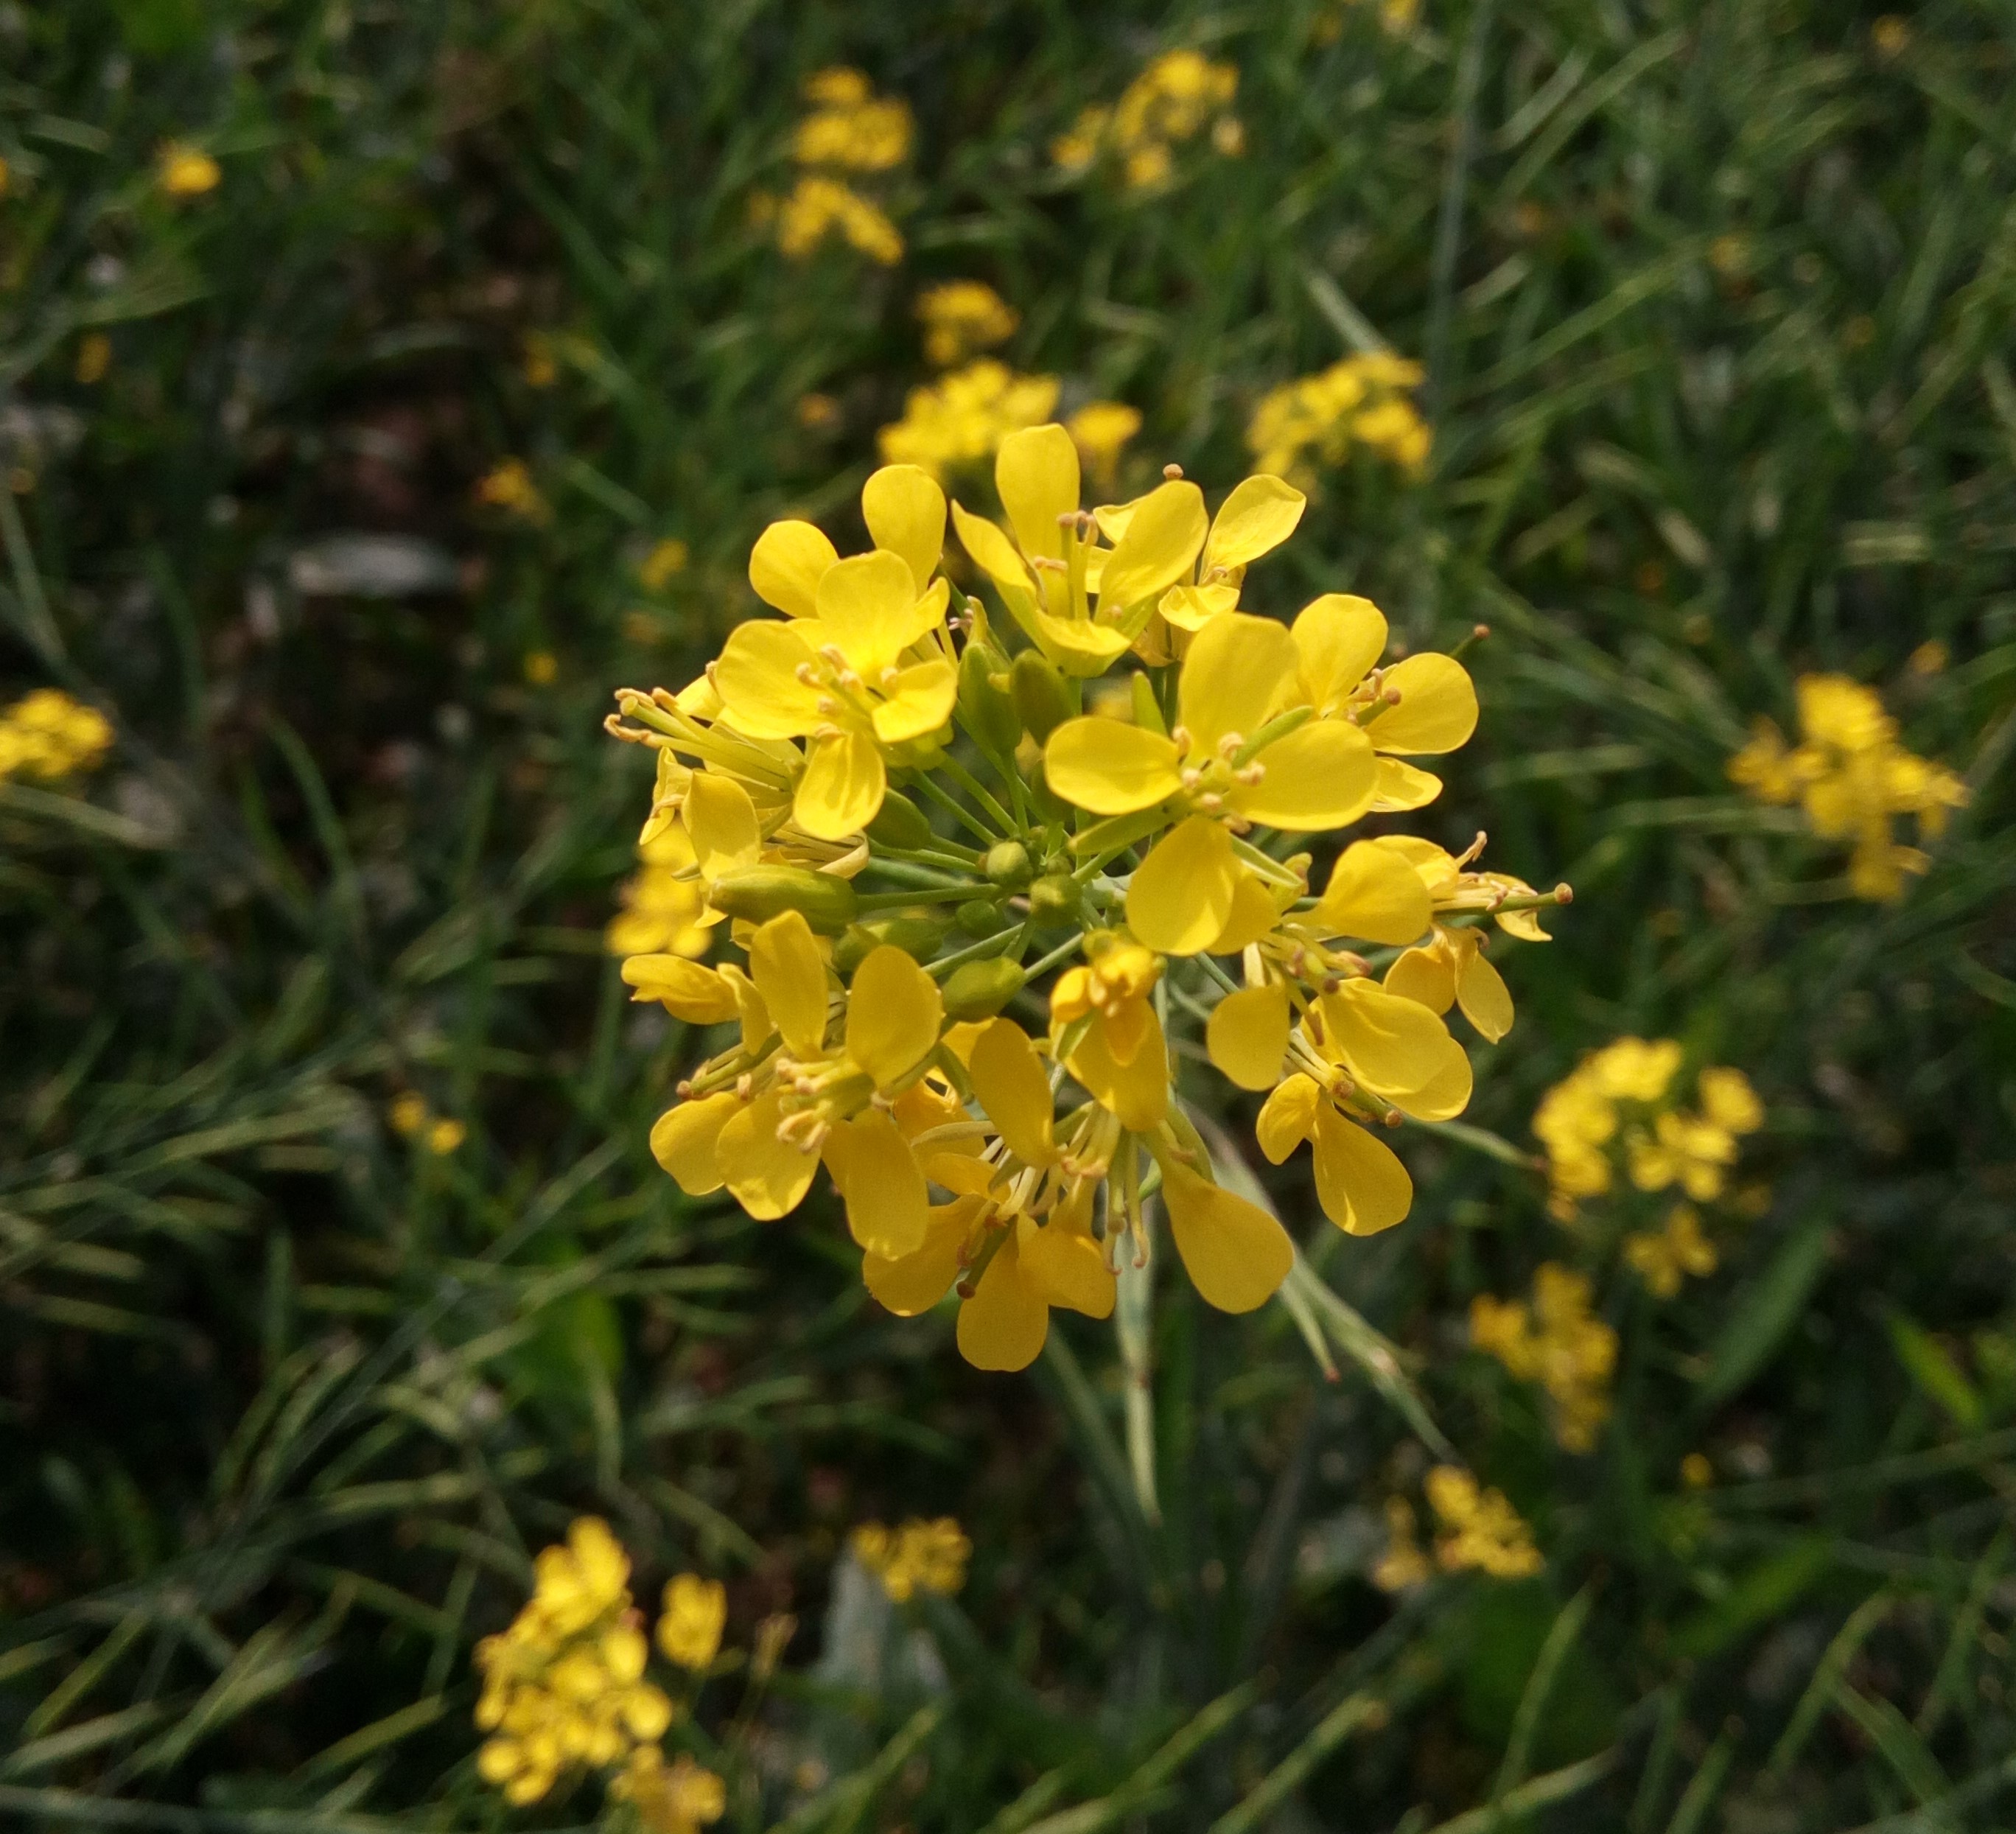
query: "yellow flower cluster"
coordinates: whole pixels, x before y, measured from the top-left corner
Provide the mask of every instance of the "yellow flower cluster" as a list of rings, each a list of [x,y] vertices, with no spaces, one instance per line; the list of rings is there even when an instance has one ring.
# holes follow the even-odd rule
[[[1125,185],[1131,189],[1152,189],[1166,182],[1173,169],[1174,148],[1209,127],[1212,146],[1220,153],[1234,155],[1244,150],[1244,127],[1229,111],[1238,88],[1238,72],[1232,64],[1214,63],[1193,49],[1179,49],[1156,57],[1129,85],[1115,105],[1088,106],[1050,148],[1054,164],[1069,174],[1082,174],[1108,156],[1118,159]]]
[[[1418,386],[1423,377],[1419,364],[1386,353],[1348,357],[1323,371],[1283,384],[1263,396],[1248,423],[1247,442],[1262,469],[1280,472],[1307,485],[1317,470],[1341,465],[1355,445],[1366,446],[1413,476],[1424,470],[1432,447],[1432,434],[1405,391]]]
[[[860,506],[873,549],[845,557],[809,522],[773,523],[751,554],[750,583],[778,615],[740,624],[703,675],[679,691],[621,690],[610,731],[657,753],[645,847],[676,828],[697,924],[722,926],[743,959],[708,967],[666,947],[625,960],[625,982],[686,1022],[725,1029],[651,1136],[659,1162],[693,1197],[724,1190],[758,1220],[796,1210],[823,1163],[843,1203],[871,1293],[898,1316],[921,1314],[957,1290],[959,1349],[978,1367],[1021,1369],[1041,1351],[1053,1306],[1110,1316],[1120,1254],[1144,1261],[1157,1196],[1179,1258],[1208,1303],[1238,1313],[1261,1306],[1289,1274],[1293,1247],[1274,1216],[1218,1182],[1210,1153],[1173,1085],[1179,1045],[1264,1101],[1257,1143],[1278,1164],[1307,1142],[1324,1212],[1353,1235],[1388,1228],[1408,1212],[1412,1181],[1382,1134],[1406,1118],[1447,1120],[1468,1103],[1471,1065],[1445,1014],[1495,1042],[1513,1023],[1512,1000],[1485,948],[1489,929],[1539,942],[1538,912],[1567,900],[1476,864],[1404,834],[1345,841],[1316,884],[1311,838],[1431,802],[1442,783],[1420,763],[1465,744],[1478,713],[1470,676],[1451,657],[1424,651],[1386,665],[1387,621],[1366,599],[1327,593],[1285,623],[1239,609],[1247,571],[1293,534],[1306,499],[1279,477],[1249,477],[1216,506],[1175,469],[1133,501],[1083,509],[1077,444],[1055,423],[1009,434],[995,457],[1002,521],[949,505],[952,526],[995,604],[953,590],[942,571],[948,501],[925,468],[897,463],[869,477]],[[1200,1020],[1202,1050],[1170,1029]],[[1393,952],[1382,977],[1360,947]]]
[[[1699,1214],[1690,1204],[1674,1205],[1658,1230],[1636,1232],[1625,1238],[1625,1259],[1656,1298],[1669,1299],[1677,1295],[1688,1275],[1702,1278],[1713,1273],[1719,1263],[1716,1250],[1703,1230]]]
[[[1618,1347],[1616,1332],[1590,1310],[1591,1285],[1586,1277],[1554,1263],[1546,1263],[1536,1272],[1532,1305],[1479,1295],[1473,1302],[1470,1324],[1472,1345],[1497,1358],[1516,1379],[1541,1383],[1553,1402],[1555,1436],[1564,1449],[1579,1453],[1589,1451],[1609,1411],[1608,1386],[1615,1371]]]
[[[95,769],[114,740],[113,728],[103,714],[58,690],[48,688],[32,691],[0,712],[0,782],[16,775],[52,780]]]
[[[1096,488],[1110,488],[1116,477],[1120,453],[1140,429],[1143,417],[1138,410],[1125,403],[1097,400],[1082,405],[1064,423]]]
[[[478,1644],[474,1660],[484,1678],[475,1723],[490,1735],[477,1756],[478,1773],[517,1806],[541,1800],[567,1773],[622,1767],[608,1785],[611,1796],[631,1803],[643,1825],[657,1834],[689,1834],[721,1818],[726,1804],[723,1780],[682,1753],[668,1766],[659,1742],[676,1717],[672,1699],[644,1678],[649,1648],[628,1589],[630,1561],[602,1521],[583,1517],[571,1525],[566,1544],[543,1550],[535,1564],[535,1594],[507,1630]],[[725,1615],[725,1593],[718,1584],[682,1573],[667,1585],[657,1640],[668,1657],[697,1675],[704,1673],[718,1652]]]
[[[879,1522],[864,1523],[853,1532],[851,1545],[858,1559],[878,1577],[891,1598],[902,1603],[920,1590],[949,1598],[962,1589],[973,1546],[954,1518],[931,1519],[912,1519],[893,1530]]]
[[[927,289],[917,299],[917,313],[924,326],[924,350],[927,360],[936,367],[949,367],[965,362],[978,351],[998,344],[1012,335],[1020,323],[1020,316],[991,286],[975,280],[954,280]]]
[[[1550,1211],[1557,1221],[1571,1222],[1582,1202],[1610,1192],[1620,1155],[1633,1187],[1650,1194],[1677,1186],[1697,1203],[1722,1195],[1741,1138],[1762,1126],[1763,1108],[1746,1077],[1734,1068],[1711,1067],[1701,1070],[1697,1084],[1697,1110],[1687,1112],[1672,1098],[1684,1052],[1678,1042],[1623,1037],[1585,1058],[1570,1076],[1547,1091],[1535,1114],[1534,1131],[1547,1150]]]
[[[1404,1591],[1425,1582],[1436,1566],[1446,1572],[1475,1569],[1494,1578],[1527,1578],[1540,1571],[1543,1563],[1527,1525],[1498,1489],[1483,1490],[1470,1473],[1456,1466],[1442,1465],[1430,1472],[1424,1488],[1440,1530],[1435,1544],[1433,1564],[1418,1542],[1416,1514],[1405,1498],[1395,1495],[1386,1502],[1389,1545],[1371,1574],[1376,1586],[1391,1593]]]
[[[398,1096],[390,1105],[387,1118],[394,1131],[402,1137],[422,1141],[427,1151],[440,1157],[456,1151],[466,1137],[466,1127],[459,1119],[435,1115],[422,1094],[409,1090]]]
[[[982,359],[908,393],[902,420],[881,428],[878,445],[885,463],[915,465],[937,481],[983,463],[995,455],[1008,434],[1045,421],[1055,405],[1060,387],[1055,377],[1018,374],[996,359]]]
[[[704,894],[695,874],[696,859],[689,835],[683,827],[666,824],[638,847],[640,868],[617,892],[621,909],[607,926],[604,941],[610,953],[624,957],[668,953],[692,959],[704,957],[713,943],[711,923],[718,923],[718,913],[708,913]]]
[[[852,180],[856,175],[886,172],[901,164],[909,154],[913,137],[912,113],[902,100],[876,96],[866,77],[851,69],[836,67],[821,71],[808,81],[804,92],[809,107],[793,136],[792,157],[801,170],[792,190],[774,207],[778,247],[791,259],[806,259],[834,232],[862,254],[883,265],[894,265],[903,255],[903,239],[883,207],[862,192]]]
[[[551,510],[524,460],[512,457],[500,462],[477,481],[474,493],[477,502],[488,507],[498,508],[529,522],[543,524],[551,520]]]
[[[1809,675],[1796,683],[1802,743],[1789,749],[1775,724],[1759,720],[1751,740],[1730,760],[1730,779],[1767,804],[1801,804],[1813,831],[1824,839],[1852,842],[1849,882],[1856,897],[1885,903],[1902,896],[1906,876],[1924,874],[1931,863],[1921,850],[1895,844],[1893,823],[1899,815],[1915,815],[1921,838],[1937,838],[1952,810],[1965,806],[1970,796],[1964,780],[1945,766],[1917,756],[1899,743],[1897,726],[1874,691],[1844,676]]]

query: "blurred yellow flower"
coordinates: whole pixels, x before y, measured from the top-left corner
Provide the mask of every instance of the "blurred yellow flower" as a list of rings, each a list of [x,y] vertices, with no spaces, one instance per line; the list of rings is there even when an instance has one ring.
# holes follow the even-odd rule
[[[210,154],[186,142],[171,142],[164,146],[158,157],[156,183],[163,193],[172,197],[188,197],[207,193],[220,182],[221,173],[218,164]]]
[[[862,1565],[877,1574],[891,1599],[901,1603],[921,1591],[950,1597],[963,1587],[973,1546],[954,1518],[945,1517],[931,1520],[912,1518],[892,1531],[880,1522],[865,1523],[854,1531],[851,1546]]]
[[[790,258],[806,259],[836,229],[848,243],[880,265],[891,265],[902,258],[904,246],[900,233],[881,208],[845,182],[816,174],[802,175],[776,213],[779,248]]]
[[[681,1753],[668,1767],[658,1746],[651,1744],[633,1749],[625,1769],[610,1782],[609,1794],[633,1806],[639,1825],[650,1834],[697,1834],[697,1829],[720,1820],[726,1810],[726,1791],[723,1778]]]
[[[1404,1497],[1396,1495],[1388,1497],[1384,1506],[1388,1529],[1388,1547],[1371,1571],[1372,1582],[1381,1590],[1392,1594],[1404,1591],[1425,1583],[1433,1575],[1433,1563],[1418,1543],[1416,1512]]]
[[[607,926],[604,942],[610,954],[623,957],[668,953],[693,960],[707,953],[713,933],[704,921],[706,907],[705,891],[697,876],[693,844],[686,827],[667,826],[639,847],[639,870],[625,883],[617,895],[622,908]]]
[[[429,1110],[424,1097],[415,1092],[409,1091],[401,1094],[391,1104],[387,1113],[388,1121],[395,1133],[409,1138],[416,1137],[428,1122]]]
[[[1895,14],[1886,14],[1877,17],[1870,27],[1871,42],[1879,56],[1888,59],[1899,56],[1910,46],[1912,30],[1906,19]]]
[[[662,1610],[656,1634],[659,1648],[671,1662],[697,1674],[708,1668],[718,1652],[726,1618],[727,1603],[725,1587],[720,1581],[706,1580],[692,1573],[680,1573],[666,1584],[662,1597]]]
[[[1948,665],[1950,659],[1948,645],[1938,640],[1929,640],[1913,650],[1906,660],[1906,668],[1915,676],[1930,676],[1942,673]]]
[[[1496,1357],[1516,1379],[1539,1382],[1553,1401],[1555,1436],[1564,1449],[1580,1454],[1593,1450],[1597,1432],[1609,1413],[1608,1385],[1615,1367],[1618,1346],[1616,1332],[1590,1310],[1591,1285],[1587,1277],[1555,1263],[1544,1263],[1536,1271],[1532,1303],[1499,1301],[1486,1294],[1473,1299],[1470,1323],[1472,1346]]]
[[[1237,94],[1239,78],[1235,66],[1211,62],[1198,52],[1186,48],[1156,57],[1129,85],[1115,105],[1088,106],[1050,148],[1053,164],[1068,173],[1083,173],[1108,153],[1118,157],[1127,188],[1141,191],[1164,183],[1173,169],[1173,148],[1210,126],[1213,146],[1222,153],[1235,154],[1244,149],[1243,129],[1226,113]]]
[[[978,351],[1003,342],[1017,330],[1021,317],[989,285],[974,280],[954,280],[928,288],[918,297],[916,311],[925,327],[924,347],[927,359],[935,366],[949,367],[963,362]]]
[[[843,416],[839,400],[828,393],[810,391],[800,397],[794,408],[794,416],[800,427],[812,431],[830,431],[839,425]]]
[[[550,519],[550,511],[525,462],[517,457],[502,461],[478,481],[474,493],[478,502],[491,507],[499,508],[531,522],[543,523]]]
[[[940,481],[949,473],[983,463],[995,454],[1009,434],[1045,422],[1054,406],[1059,385],[1055,377],[1018,375],[995,359],[983,359],[909,394],[902,420],[882,428],[877,443],[885,463],[913,463]]]
[[[835,232],[853,248],[881,265],[892,265],[903,255],[902,236],[881,206],[839,175],[884,172],[901,164],[909,151],[913,132],[910,110],[901,99],[876,98],[866,77],[851,69],[834,68],[817,73],[805,86],[811,108],[794,131],[791,157],[801,170],[792,189],[773,209],[777,243],[787,258],[805,260]]]
[[[638,564],[636,576],[647,591],[661,591],[672,578],[684,571],[690,560],[688,543],[675,537],[658,541]]]
[[[1447,1571],[1477,1569],[1495,1578],[1527,1578],[1541,1571],[1543,1562],[1532,1539],[1532,1531],[1498,1489],[1483,1490],[1469,1472],[1452,1465],[1431,1469],[1425,1482],[1426,1494],[1441,1526],[1435,1548],[1436,1563]]]
[[[102,333],[91,333],[80,340],[74,372],[75,380],[82,385],[92,385],[102,380],[109,369],[113,349],[109,337]]]
[[[1405,393],[1423,380],[1420,366],[1387,353],[1349,356],[1321,372],[1283,384],[1263,396],[1249,423],[1247,438],[1259,470],[1309,482],[1317,468],[1334,467],[1343,462],[1355,444],[1366,445],[1412,475],[1424,470],[1432,447],[1432,434]]]
[[[522,666],[524,676],[528,684],[537,686],[550,686],[557,678],[559,672],[558,659],[551,651],[541,650],[531,652],[525,658]]]
[[[1712,1461],[1703,1454],[1697,1450],[1687,1454],[1681,1462],[1679,1473],[1682,1483],[1689,1490],[1699,1490],[1712,1486],[1715,1475]]]
[[[555,343],[550,336],[542,332],[527,333],[523,346],[523,373],[528,387],[541,391],[553,385],[559,376]]]
[[[434,1120],[427,1130],[426,1137],[428,1151],[438,1156],[445,1156],[454,1152],[465,1140],[466,1130],[463,1123],[456,1119],[441,1118]]]
[[[95,769],[114,741],[114,729],[102,713],[55,688],[35,690],[0,712],[0,781],[16,775],[53,780]]]
[[[1677,1295],[1687,1276],[1705,1277],[1714,1272],[1719,1263],[1716,1251],[1704,1233],[1697,1212],[1689,1204],[1674,1205],[1661,1230],[1635,1233],[1626,1238],[1624,1245],[1625,1258],[1654,1296],[1667,1299]]]
[[[1070,416],[1065,425],[1086,467],[1096,489],[1110,490],[1114,482],[1120,452],[1139,431],[1143,421],[1140,412],[1128,404],[1102,400],[1086,403]]]

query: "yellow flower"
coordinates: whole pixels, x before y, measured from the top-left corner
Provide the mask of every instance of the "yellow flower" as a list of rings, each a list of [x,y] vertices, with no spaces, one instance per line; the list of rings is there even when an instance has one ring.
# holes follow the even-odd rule
[[[682,1753],[668,1767],[658,1746],[640,1746],[632,1750],[625,1770],[610,1782],[610,1795],[631,1803],[646,1834],[697,1834],[699,1829],[719,1821],[725,1812],[726,1792],[723,1778]]]
[[[683,827],[668,826],[637,849],[641,869],[621,889],[617,895],[624,908],[607,926],[604,941],[609,953],[625,957],[665,953],[693,960],[707,953],[712,939],[703,885],[697,875],[696,852],[689,833]]]
[[[542,524],[550,520],[550,510],[524,460],[514,457],[501,462],[477,482],[475,494],[478,503],[505,510],[529,521]]]
[[[880,207],[846,182],[815,173],[802,174],[777,209],[777,243],[787,258],[806,259],[836,230],[848,244],[881,265],[892,265],[902,258],[905,244],[893,222]]]
[[[157,184],[164,194],[171,197],[188,197],[203,194],[214,188],[221,181],[221,168],[214,158],[199,148],[183,142],[171,142],[163,146],[157,160]]]
[[[892,1531],[877,1522],[864,1524],[855,1530],[851,1544],[857,1558],[878,1576],[891,1599],[903,1603],[920,1590],[946,1597],[956,1594],[963,1587],[973,1546],[955,1519],[945,1517],[931,1520],[911,1519]]]
[[[34,690],[0,712],[0,782],[17,775],[53,780],[96,769],[114,740],[114,730],[103,715],[58,690],[48,688]]]
[[[1625,1258],[1654,1296],[1665,1299],[1677,1295],[1687,1276],[1705,1277],[1714,1272],[1719,1263],[1715,1251],[1702,1231],[1699,1216],[1691,1205],[1681,1203],[1670,1210],[1661,1231],[1635,1233],[1626,1238],[1624,1246]]]
[[[1141,429],[1142,416],[1139,411],[1125,403],[1094,400],[1074,412],[1065,425],[1097,488],[1110,489],[1116,474],[1120,452]]]
[[[1542,1570],[1543,1562],[1532,1540],[1531,1531],[1499,1490],[1481,1490],[1473,1476],[1456,1466],[1443,1465],[1431,1470],[1425,1483],[1427,1497],[1444,1530],[1436,1541],[1436,1562],[1447,1571],[1475,1568],[1495,1578],[1526,1578]]]
[[[661,1612],[656,1634],[659,1648],[675,1663],[697,1674],[708,1669],[718,1652],[727,1616],[726,1590],[721,1582],[705,1580],[693,1573],[680,1573],[668,1582],[664,1590]]]
[[[976,280],[955,280],[928,288],[918,297],[916,310],[925,326],[925,355],[934,366],[947,367],[966,362],[976,352],[1000,343],[1014,333],[1021,318],[992,287]]]
[[[527,684],[537,686],[550,686],[557,678],[559,672],[558,659],[551,651],[542,650],[529,653],[524,660],[523,672]]]
[[[462,1122],[449,1118],[435,1119],[427,1130],[426,1138],[428,1151],[437,1156],[447,1156],[456,1151],[466,1138],[466,1128]]]
[[[855,70],[837,68],[817,73],[805,85],[806,98],[815,106],[797,127],[792,145],[792,157],[798,164],[864,171],[884,171],[901,164],[909,153],[914,129],[908,104],[899,99],[875,97],[866,78]]]
[[[1232,65],[1215,63],[1188,49],[1169,52],[1156,58],[1129,84],[1114,107],[1093,106],[1081,113],[1070,131],[1052,143],[1053,163],[1067,172],[1081,173],[1109,150],[1119,156],[1128,188],[1143,190],[1162,184],[1173,168],[1172,148],[1212,125],[1212,143],[1220,153],[1235,153],[1244,146],[1237,122],[1224,114],[1237,94],[1239,73]]]
[[[74,379],[81,384],[90,386],[101,380],[109,369],[113,351],[110,338],[100,332],[87,334],[80,342],[74,367]]]
[[[880,455],[886,463],[916,464],[936,479],[981,462],[995,454],[1009,435],[1045,420],[1055,405],[1059,385],[1053,377],[1018,375],[994,359],[983,359],[946,375],[934,384],[909,391],[902,420],[881,428],[878,441]]]
[[[389,1107],[387,1119],[394,1132],[408,1139],[418,1136],[428,1122],[430,1109],[423,1097],[415,1092],[407,1091],[397,1097]]]
[[[1496,1357],[1516,1379],[1539,1382],[1553,1403],[1554,1434],[1564,1449],[1582,1454],[1593,1449],[1597,1432],[1610,1411],[1607,1389],[1615,1369],[1618,1345],[1615,1331],[1590,1311],[1591,1285],[1586,1277],[1556,1264],[1546,1263],[1536,1271],[1532,1306],[1478,1295],[1471,1310],[1472,1346]]]
[[[1690,1490],[1704,1489],[1712,1486],[1715,1476],[1714,1468],[1710,1460],[1700,1451],[1687,1454],[1680,1464],[1680,1475],[1683,1483]]]
[[[687,543],[676,538],[668,538],[656,542],[637,567],[638,579],[647,591],[659,592],[675,576],[685,571],[689,562],[689,553]]]
[[[1249,422],[1247,439],[1261,469],[1308,481],[1315,470],[1341,465],[1355,443],[1369,446],[1412,475],[1423,470],[1432,447],[1432,435],[1403,391],[1419,386],[1423,372],[1412,362],[1381,353],[1348,357],[1328,369],[1281,385],[1262,398]]]
[[[1371,1572],[1372,1582],[1382,1591],[1394,1593],[1410,1590],[1426,1582],[1435,1569],[1417,1541],[1415,1512],[1403,1497],[1394,1496],[1387,1498],[1384,1508],[1388,1533],[1388,1548]]]

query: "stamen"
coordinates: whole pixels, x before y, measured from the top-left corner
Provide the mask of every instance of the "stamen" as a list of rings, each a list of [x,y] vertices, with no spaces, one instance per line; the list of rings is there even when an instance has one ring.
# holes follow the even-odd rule
[[[1171,463],[1163,467],[1162,474],[1165,480],[1172,481],[1181,479],[1184,474],[1179,464]]]

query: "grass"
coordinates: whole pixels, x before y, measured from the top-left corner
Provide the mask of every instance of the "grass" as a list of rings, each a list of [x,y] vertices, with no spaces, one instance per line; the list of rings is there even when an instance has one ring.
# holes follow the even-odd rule
[[[622,1535],[646,1590],[697,1564],[729,1579],[732,1641],[768,1612],[801,1625],[747,1748],[765,1784],[730,1825],[1085,1833],[1099,1828],[1672,1830],[1989,1825],[2012,1793],[2007,1494],[2015,1475],[2016,14],[1999,0],[1938,0],[1874,36],[1873,11],[1779,0],[1430,2],[1389,32],[1371,3],[1209,9],[740,5],[677,17],[619,0],[508,10],[157,0],[0,11],[1,682],[78,693],[119,728],[113,761],[60,791],[0,785],[0,1808],[17,1825],[339,1833],[578,1823],[593,1792],[513,1813],[475,1778],[470,1651],[524,1595],[530,1555],[592,1509]],[[1175,459],[1213,488],[1241,474],[1244,427],[1266,387],[1384,343],[1425,359],[1436,449],[1411,485],[1369,457],[1328,477],[1304,534],[1253,589],[1263,610],[1331,588],[1376,598],[1415,647],[1492,630],[1470,657],[1485,704],[1422,827],[1577,894],[1548,947],[1507,951],[1511,1038],[1479,1058],[1468,1121],[1521,1144],[1539,1094],[1615,1036],[1669,1036],[1746,1071],[1769,1112],[1744,1175],[1769,1181],[1768,1205],[1709,1279],[1653,1301],[1615,1270],[1598,1295],[1623,1349],[1614,1418],[1596,1451],[1554,1448],[1529,1393],[1464,1346],[1476,1292],[1521,1292],[1564,1248],[1538,1180],[1453,1137],[1417,1143],[1404,1227],[1370,1243],[1337,1237],[1311,1205],[1305,1170],[1269,1188],[1352,1316],[1333,1321],[1341,1379],[1316,1368],[1293,1321],[1205,1316],[1172,1283],[1150,1341],[1160,1520],[1136,1501],[1116,1348],[1075,1321],[1027,1378],[977,1376],[940,1320],[884,1317],[823,1208],[780,1226],[689,1203],[644,1144],[688,1040],[631,1007],[600,929],[631,863],[640,762],[596,723],[617,684],[684,679],[754,608],[742,568],[763,522],[787,507],[821,517],[844,545],[876,431],[925,377],[911,302],[928,281],[993,283],[1023,315],[1009,355],[1146,418],[1134,463]],[[1846,897],[1839,854],[1742,798],[1724,763],[1755,716],[1787,720],[1800,673],[1835,669],[1880,686],[1911,744],[1967,775],[1973,803],[1895,906]],[[909,247],[894,270],[837,254],[787,266],[749,214],[778,186],[801,78],[845,60],[906,98],[919,150],[891,188]],[[1247,147],[1144,200],[1051,172],[1042,150],[1152,55],[1179,43],[1237,62]],[[1546,1571],[1519,1584],[1449,1575],[1395,1603],[1367,1584],[1384,1498],[1442,1435],[1535,1525]],[[869,1516],[956,1513],[977,1545],[958,1599],[905,1612],[935,1658],[898,1660],[886,1611],[844,1636],[835,1573],[848,1529]],[[412,544],[398,551],[438,586],[376,598],[311,588],[328,537],[355,531]],[[176,203],[153,186],[158,146],[196,139],[217,156],[216,191]],[[473,499],[500,460],[521,457],[552,508],[542,524]],[[391,1101],[417,1090],[468,1137],[441,1156],[387,1124]],[[636,563],[662,539],[691,558],[660,590]],[[535,388],[524,340],[557,340],[560,373]],[[76,380],[81,339],[110,339],[102,380]],[[801,426],[797,404],[831,395],[835,424]]]

